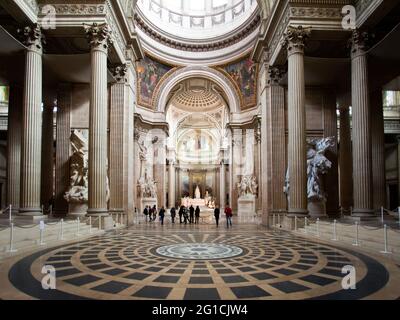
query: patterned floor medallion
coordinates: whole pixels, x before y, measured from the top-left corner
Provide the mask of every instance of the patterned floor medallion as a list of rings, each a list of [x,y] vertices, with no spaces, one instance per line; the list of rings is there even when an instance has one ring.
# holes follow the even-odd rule
[[[0,293],[0,298],[75,299],[193,299],[199,300],[273,299],[333,299],[398,298],[400,294],[398,268],[394,264],[348,248],[342,248],[278,231],[270,231],[254,226],[247,227],[238,226],[234,229],[203,227],[178,227],[174,229],[155,227],[143,227],[91,238],[82,241],[45,249],[16,258],[5,264],[0,272],[0,282],[6,284]],[[41,284],[43,276],[41,272],[44,265],[52,265],[56,270],[57,290],[43,290]],[[346,290],[342,289],[343,267],[348,265],[354,266],[357,271],[357,281],[356,290]],[[393,273],[392,265],[398,274]]]

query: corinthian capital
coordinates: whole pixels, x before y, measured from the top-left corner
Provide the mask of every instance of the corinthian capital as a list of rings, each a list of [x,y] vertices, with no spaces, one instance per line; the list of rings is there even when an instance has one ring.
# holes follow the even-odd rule
[[[365,54],[368,49],[368,44],[370,36],[368,32],[361,32],[360,30],[356,29],[352,32],[352,35],[349,41],[349,46],[351,49],[351,54],[352,56],[356,56],[361,54]]]
[[[112,39],[111,38],[112,32],[109,27],[106,23],[98,25],[97,23],[93,23],[92,25],[84,25],[86,36],[89,42],[91,49],[98,49],[102,50],[107,51],[109,47],[112,43]]]
[[[268,69],[268,80],[267,80],[269,85],[278,85],[287,71],[285,67],[283,66],[269,66]]]
[[[113,75],[118,82],[126,82],[127,66],[126,64],[122,64],[114,67],[112,71],[113,73]]]
[[[37,24],[32,24],[34,25],[27,26],[22,29],[18,29],[17,31],[20,36],[21,37],[24,44],[24,45],[28,47],[28,50],[31,50],[36,51],[40,53],[43,51],[43,44],[45,44],[45,39],[41,29],[39,25]]]
[[[299,26],[295,27],[291,26],[288,26],[287,30],[284,34],[284,39],[282,45],[288,50],[288,54],[299,53],[304,53],[304,49],[306,41],[310,36],[311,32],[311,27],[307,27]]]

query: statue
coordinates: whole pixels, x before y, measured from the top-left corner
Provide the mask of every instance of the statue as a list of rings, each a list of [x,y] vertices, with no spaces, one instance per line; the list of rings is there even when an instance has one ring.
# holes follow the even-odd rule
[[[141,161],[146,161],[147,159],[147,148],[144,143],[144,141],[143,141],[139,144],[139,156]]]
[[[322,175],[325,175],[331,167],[332,163],[325,156],[325,151],[334,146],[335,137],[327,137],[329,138],[317,139],[313,139],[308,142],[307,161],[307,193],[309,201],[326,201],[326,195],[323,189]]]
[[[64,197],[67,202],[78,203],[86,203],[88,200],[88,153],[87,140],[80,131],[74,130],[71,135],[71,144],[73,153],[70,159],[70,170],[71,174],[69,187]]]
[[[247,176],[243,176],[241,180],[237,185],[238,193],[239,197],[240,197],[248,195],[257,195],[258,191],[258,185],[256,182],[256,178],[253,176],[249,175]]]
[[[200,190],[198,185],[197,184],[195,191],[195,197],[196,199],[200,199],[201,197],[201,195]]]
[[[156,183],[153,179],[148,177],[146,172],[145,171],[145,175],[139,178],[138,182],[140,197],[145,198],[156,198],[157,196],[156,187]]]

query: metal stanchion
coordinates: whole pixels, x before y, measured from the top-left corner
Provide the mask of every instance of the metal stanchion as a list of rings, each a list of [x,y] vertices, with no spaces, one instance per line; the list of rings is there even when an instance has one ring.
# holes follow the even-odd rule
[[[9,220],[11,223],[12,219],[12,206],[10,203],[9,208]]]
[[[307,233],[307,221],[308,221],[307,217],[305,217],[304,232],[306,235]]]
[[[89,233],[92,234],[92,216],[89,216]]]
[[[78,216],[77,221],[77,231],[76,235],[79,236],[80,234],[79,235],[80,229],[80,219]]]
[[[99,230],[101,230],[101,216],[98,217],[99,221],[98,223],[99,227]]]
[[[337,228],[336,223],[337,225],[337,220],[335,219],[333,223],[333,239],[330,240],[336,241],[338,240],[337,237]]]
[[[10,225],[10,232],[9,247],[7,251],[9,253],[18,252],[16,251],[18,250],[13,248],[14,232],[14,225],[12,222]]]
[[[281,217],[279,213],[278,215],[278,227],[282,226],[281,225]]]
[[[272,224],[274,228],[275,225],[275,214],[273,214],[273,223]]]
[[[40,236],[39,245],[45,245],[43,237],[44,230],[45,226],[44,221],[40,221],[40,226],[39,224],[40,232]]]
[[[317,232],[317,237],[320,237],[320,233],[319,224],[320,220],[318,217],[316,222]]]
[[[59,239],[62,240],[64,240],[64,228],[63,223],[64,225],[64,221],[65,220],[61,219],[60,224],[60,235]]]
[[[382,253],[389,254],[393,252],[388,251],[388,239],[387,230],[387,226],[385,223],[384,228],[384,251],[379,251]]]
[[[384,209],[382,205],[381,210],[381,221],[383,225],[384,222]]]
[[[359,246],[359,225],[358,221],[355,222],[356,230],[356,234],[355,243],[353,243],[353,246]]]
[[[296,233],[297,231],[297,217],[295,214],[294,219],[294,229]]]

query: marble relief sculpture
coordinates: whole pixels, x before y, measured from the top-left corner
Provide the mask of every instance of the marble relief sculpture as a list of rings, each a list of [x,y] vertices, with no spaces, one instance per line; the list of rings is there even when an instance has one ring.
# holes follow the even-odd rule
[[[142,177],[141,177],[138,182],[139,187],[140,191],[140,197],[143,198],[155,198],[157,197],[156,186],[156,182],[151,178],[147,177],[147,175]]]
[[[255,177],[250,175],[251,176],[243,176],[241,180],[237,185],[238,193],[239,197],[241,197],[249,195],[257,195],[258,185],[256,182],[256,178]]]

